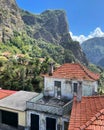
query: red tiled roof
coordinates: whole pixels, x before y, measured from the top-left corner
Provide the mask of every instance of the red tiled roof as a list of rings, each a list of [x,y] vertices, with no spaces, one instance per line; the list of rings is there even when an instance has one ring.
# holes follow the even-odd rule
[[[4,98],[12,94],[16,93],[16,91],[8,90],[0,89],[0,99]]]
[[[94,96],[90,97],[82,97],[82,98],[81,102],[77,102],[76,99],[75,97],[74,100],[71,114],[69,127],[68,130],[104,130],[104,96]]]
[[[87,69],[86,67],[81,65],[82,64],[74,63],[69,64],[71,63],[66,63],[64,64],[58,68],[54,71],[51,77],[60,78],[76,79],[83,80],[81,79],[86,80],[90,80],[91,81],[98,80],[100,76],[99,74],[96,74]],[[46,75],[44,76],[48,76],[50,75]]]

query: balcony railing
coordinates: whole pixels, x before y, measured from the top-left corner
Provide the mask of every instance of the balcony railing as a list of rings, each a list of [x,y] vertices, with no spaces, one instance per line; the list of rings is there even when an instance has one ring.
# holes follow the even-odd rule
[[[38,97],[37,96],[35,100],[35,98],[29,101],[27,101],[26,106],[27,104],[27,109],[34,110],[38,111],[43,112],[54,114],[61,115],[65,115],[66,114],[71,110],[73,101],[72,100],[68,102],[64,105],[62,106],[57,106],[59,105],[56,106],[55,104],[55,106],[51,104],[43,104],[38,102],[37,104],[36,100],[39,99],[39,96]],[[41,95],[40,95],[41,98],[43,96]]]

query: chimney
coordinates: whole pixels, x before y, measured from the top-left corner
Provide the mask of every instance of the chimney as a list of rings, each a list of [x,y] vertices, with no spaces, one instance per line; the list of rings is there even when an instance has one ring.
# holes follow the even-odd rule
[[[81,102],[82,96],[82,81],[77,82],[79,83],[78,86],[77,91],[78,89],[77,94],[77,102]]]
[[[49,63],[49,76],[52,76],[53,72],[53,67],[54,63]]]

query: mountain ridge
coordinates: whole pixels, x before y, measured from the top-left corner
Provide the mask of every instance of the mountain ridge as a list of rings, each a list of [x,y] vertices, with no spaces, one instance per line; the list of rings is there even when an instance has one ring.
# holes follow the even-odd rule
[[[24,11],[18,7],[15,1],[15,0],[10,1],[6,0],[2,0],[2,4],[0,6],[0,13],[2,17],[1,16],[0,23],[0,41],[4,43],[5,48],[3,51],[1,46],[1,53],[5,50],[6,50],[6,46],[14,46],[12,47],[16,49],[15,50],[11,52],[15,53],[19,52],[16,50],[20,50],[19,53],[27,54],[30,57],[44,57],[48,56],[54,60],[55,61],[61,64],[65,62],[79,62],[83,63],[88,64],[88,62],[85,55],[82,50],[79,43],[73,41],[70,35],[69,30],[68,24],[65,11],[61,10],[47,10],[40,14],[41,15],[32,14],[27,11]]]
[[[92,38],[85,41],[81,44],[81,46],[87,57],[91,63],[104,67],[104,64],[102,64],[104,60],[103,61],[104,57],[104,37],[94,37],[96,38]]]

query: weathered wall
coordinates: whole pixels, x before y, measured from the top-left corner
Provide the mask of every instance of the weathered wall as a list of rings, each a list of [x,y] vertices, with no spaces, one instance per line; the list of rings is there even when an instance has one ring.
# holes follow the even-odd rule
[[[61,90],[61,95],[64,97],[72,98],[72,96],[71,89],[72,89],[70,84],[66,84],[66,80],[65,79],[61,79],[51,78],[45,77],[44,82],[44,90],[49,90],[49,95],[54,96],[55,94],[55,90],[54,81],[61,81],[61,87],[62,85]]]
[[[27,130],[29,130],[31,125],[31,114],[34,114],[39,115],[39,130],[46,130],[46,119],[47,117],[51,118],[56,119],[56,130],[59,130],[57,128],[58,124],[61,124],[62,126],[62,130],[64,130],[64,121],[69,122],[69,115],[67,118],[59,116],[49,114],[45,113],[38,112],[29,110],[28,112],[27,110]]]
[[[48,90],[50,96],[54,96],[55,95],[54,82],[55,81],[61,81],[61,93],[63,97],[72,98],[74,93],[73,92],[73,83],[77,83],[79,82],[75,79],[71,80],[72,84],[71,85],[70,80],[71,79],[61,79],[49,77],[45,77],[44,80],[44,91],[47,90]],[[95,92],[97,92],[97,88],[98,86],[97,81],[93,82],[89,81],[82,81],[82,95],[85,96],[89,96],[93,94]],[[67,82],[65,81],[69,81],[69,82]]]

